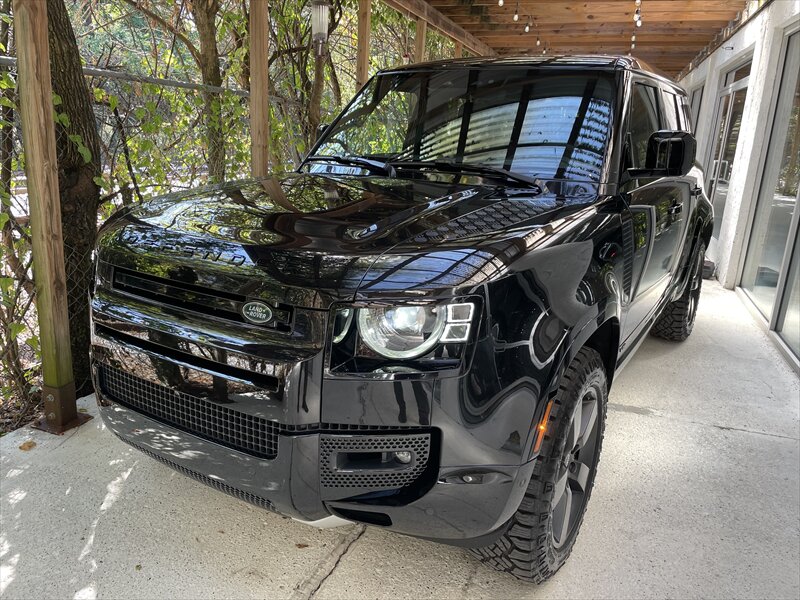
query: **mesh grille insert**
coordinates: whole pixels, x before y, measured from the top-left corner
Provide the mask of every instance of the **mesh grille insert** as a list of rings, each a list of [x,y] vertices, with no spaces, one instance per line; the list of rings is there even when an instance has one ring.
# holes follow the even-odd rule
[[[202,398],[190,395],[141,378],[111,366],[104,364],[99,369],[101,386],[104,393],[121,404],[163,422],[198,436],[258,457],[273,459],[277,456],[278,444],[278,423],[238,411]]]
[[[422,434],[392,435],[362,435],[356,436],[320,435],[320,478],[322,487],[331,488],[360,488],[373,490],[388,489],[398,489],[411,484],[423,473],[428,462],[430,450],[430,433]],[[406,468],[387,470],[359,470],[338,471],[333,463],[337,452],[397,452],[409,451],[415,454],[416,460]]]

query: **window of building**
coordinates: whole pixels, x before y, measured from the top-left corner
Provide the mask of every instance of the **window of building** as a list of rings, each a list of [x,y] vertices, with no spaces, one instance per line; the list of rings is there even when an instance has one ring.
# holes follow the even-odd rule
[[[691,91],[689,109],[691,120],[692,131],[697,131],[698,116],[702,105],[704,86],[700,86]]]

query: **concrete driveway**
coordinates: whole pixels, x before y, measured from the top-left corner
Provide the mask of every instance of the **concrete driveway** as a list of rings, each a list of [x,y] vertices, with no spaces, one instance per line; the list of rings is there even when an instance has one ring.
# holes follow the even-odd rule
[[[797,376],[790,370],[734,294],[707,282],[694,335],[683,345],[649,339],[615,383],[611,393],[606,439],[594,493],[578,542],[566,566],[549,583],[535,588],[484,568],[461,549],[389,534],[375,527],[354,526],[320,531],[253,507],[203,486],[136,452],[104,430],[98,418],[60,438],[26,428],[0,438],[1,463],[0,595],[4,598],[310,598],[609,598],[634,597],[797,598],[800,594],[800,394]],[[94,413],[92,398],[81,400],[81,406]],[[27,440],[37,445],[23,451]]]

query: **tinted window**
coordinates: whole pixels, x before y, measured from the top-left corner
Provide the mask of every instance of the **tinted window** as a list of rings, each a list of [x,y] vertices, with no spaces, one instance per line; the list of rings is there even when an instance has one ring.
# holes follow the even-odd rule
[[[655,89],[641,84],[634,84],[632,92],[628,136],[628,141],[631,164],[632,168],[643,168],[646,160],[648,142],[650,135],[659,129],[659,123]]]
[[[588,76],[533,69],[466,69],[460,70],[403,72],[378,76],[366,87],[317,149],[317,155],[356,156],[395,161],[433,161],[441,159],[500,167],[539,177],[599,181],[606,155],[615,88],[612,76],[603,74]]]

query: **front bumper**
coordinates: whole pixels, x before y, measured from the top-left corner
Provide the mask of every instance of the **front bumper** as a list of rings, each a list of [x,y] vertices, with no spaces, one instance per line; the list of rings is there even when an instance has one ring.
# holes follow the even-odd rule
[[[236,340],[237,330],[216,331],[209,322],[202,337],[195,326],[175,331],[155,331],[165,323],[131,302],[106,302],[96,296],[93,303],[93,369],[100,413],[108,428],[124,441],[182,473],[243,500],[305,522],[316,522],[331,516],[377,525],[400,533],[461,545],[482,545],[507,522],[520,505],[532,472],[532,419],[538,406],[539,387],[524,379],[478,401],[466,376],[419,380],[372,380],[324,377],[322,350],[285,347],[275,356]],[[338,456],[364,450],[378,456],[388,450],[412,450],[414,459],[407,470],[390,475],[367,464],[341,466]],[[120,377],[110,385],[106,368],[113,368]],[[246,347],[248,356],[236,351]]]
[[[319,470],[320,433],[279,436],[277,458],[270,460],[260,459],[173,428],[110,400],[98,390],[99,409],[105,425],[123,441],[176,470],[205,484],[253,504],[302,521],[314,522],[333,515],[350,520],[376,524],[400,533],[457,544],[470,545],[470,540],[478,540],[498,529],[510,518],[520,504],[532,472],[533,461],[520,466],[467,466],[437,469],[436,482],[420,497],[400,507],[355,501],[323,501],[321,497]],[[481,473],[480,483],[464,483],[464,473]]]

